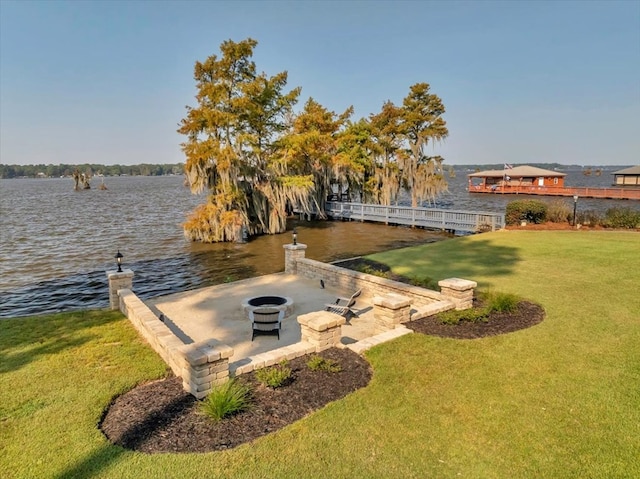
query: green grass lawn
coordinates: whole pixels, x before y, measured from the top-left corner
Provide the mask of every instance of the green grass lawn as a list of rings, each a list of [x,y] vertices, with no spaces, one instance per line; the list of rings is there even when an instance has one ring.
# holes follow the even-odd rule
[[[201,454],[139,454],[110,445],[95,427],[111,398],[138,383],[163,376],[167,369],[119,313],[97,311],[0,321],[0,476],[11,478],[60,478],[77,477],[144,478],[257,477],[292,478],[427,478],[637,478],[640,474],[640,234],[621,232],[550,232],[501,231],[377,254],[370,258],[386,263],[398,274],[442,279],[454,276],[476,280],[482,289],[514,293],[542,304],[548,315],[543,323],[516,333],[478,340],[454,340],[413,334],[374,348],[366,355],[375,371],[371,385],[276,433],[230,451]]]

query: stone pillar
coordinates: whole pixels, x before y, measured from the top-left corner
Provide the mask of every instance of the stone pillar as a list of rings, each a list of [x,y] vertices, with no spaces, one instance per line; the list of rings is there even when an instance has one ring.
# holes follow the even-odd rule
[[[456,310],[463,310],[472,308],[473,304],[474,288],[477,288],[477,283],[473,281],[457,278],[449,278],[437,282],[441,289],[441,294],[448,300],[456,305]]]
[[[297,274],[297,260],[300,259],[305,258],[305,251],[308,245],[299,243],[297,244],[287,244],[282,246],[285,250],[285,273],[292,274]]]
[[[316,353],[338,345],[341,339],[341,326],[347,322],[344,317],[325,311],[318,311],[298,316],[297,320],[301,326],[301,341],[309,343],[316,348]]]
[[[410,321],[411,298],[394,293],[390,293],[383,296],[377,296],[373,297],[375,334],[378,334],[389,330],[393,330],[401,324]]]
[[[118,290],[125,289],[132,290],[132,281],[134,274],[132,270],[128,269],[125,269],[120,272],[116,271],[107,271],[106,273],[109,284],[109,292],[110,306],[113,311],[119,309],[119,305]]]
[[[182,357],[182,369],[183,389],[199,399],[203,399],[210,393],[212,388],[229,380],[229,359],[233,354],[232,348],[214,339],[190,344],[179,347],[179,353]]]

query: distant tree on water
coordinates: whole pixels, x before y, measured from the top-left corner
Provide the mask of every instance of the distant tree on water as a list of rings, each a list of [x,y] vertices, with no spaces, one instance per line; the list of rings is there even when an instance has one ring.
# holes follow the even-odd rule
[[[189,107],[178,131],[187,138],[181,145],[186,158],[185,171],[190,188],[194,193],[209,192],[207,200],[195,210],[184,224],[185,236],[192,240],[207,242],[239,241],[244,235],[273,234],[285,231],[287,214],[293,206],[305,213],[315,212],[322,216],[327,198],[349,198],[384,204],[395,202],[402,187],[410,192],[413,205],[432,199],[446,189],[441,158],[426,156],[427,144],[444,139],[448,133],[442,116],[444,108],[439,98],[429,92],[429,84],[415,84],[400,108],[385,102],[382,113],[355,122],[351,122],[352,106],[339,114],[329,111],[311,97],[297,114],[293,109],[300,94],[300,87],[286,92],[287,72],[270,76],[258,72],[252,58],[257,42],[250,38],[237,43],[229,40],[220,45],[221,56],[212,55],[203,62],[196,62],[194,72],[197,106]]]

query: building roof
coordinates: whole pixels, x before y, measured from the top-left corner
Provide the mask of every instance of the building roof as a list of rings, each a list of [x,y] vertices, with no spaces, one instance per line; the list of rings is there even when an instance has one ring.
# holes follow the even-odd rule
[[[640,175],[640,165],[636,165],[631,167],[614,172],[611,174],[618,175]]]
[[[534,177],[562,177],[567,175],[565,173],[549,170],[526,165],[520,165],[509,169],[493,170],[488,170],[467,175],[470,177],[500,177],[509,176],[513,178]]]

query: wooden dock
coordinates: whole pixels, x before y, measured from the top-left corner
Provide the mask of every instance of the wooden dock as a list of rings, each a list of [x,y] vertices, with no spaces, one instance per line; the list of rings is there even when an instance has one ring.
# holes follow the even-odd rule
[[[618,187],[612,188],[586,187],[563,187],[523,186],[513,185],[515,186],[499,186],[496,188],[484,188],[480,186],[470,186],[468,190],[471,193],[516,195],[520,194],[525,195],[555,196],[568,197],[578,196],[580,198],[620,199],[631,200],[640,200],[640,188],[622,188]]]
[[[493,231],[505,228],[505,215],[499,213],[462,211],[404,206],[389,206],[343,202],[326,202],[325,213],[331,218],[376,222],[458,232],[473,233],[488,231]]]

